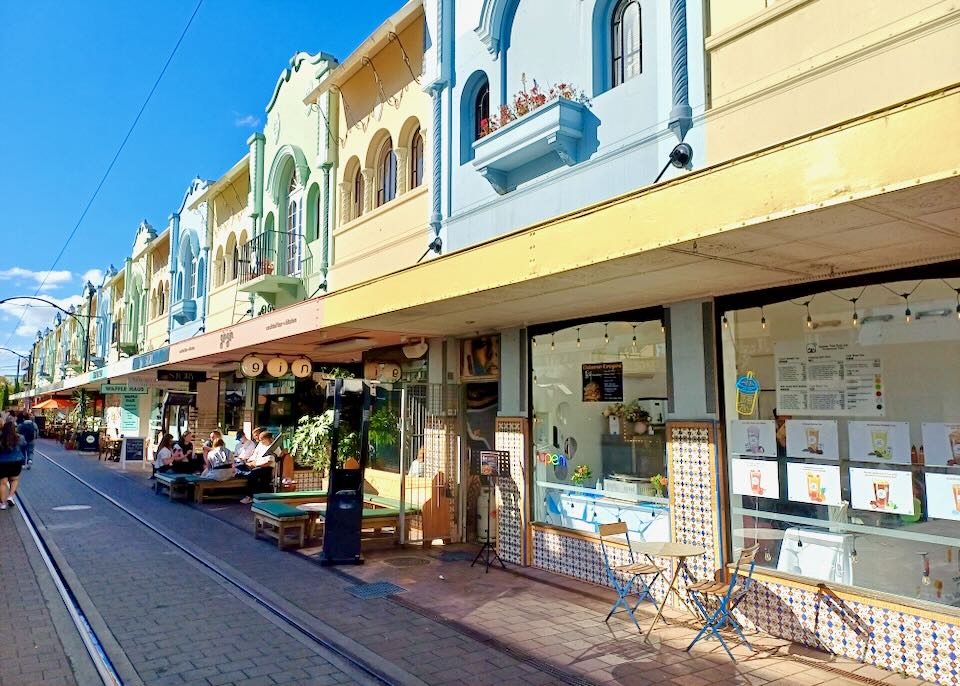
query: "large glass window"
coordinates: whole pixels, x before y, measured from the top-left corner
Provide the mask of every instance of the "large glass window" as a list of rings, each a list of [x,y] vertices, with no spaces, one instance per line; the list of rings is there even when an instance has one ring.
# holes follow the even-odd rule
[[[613,85],[616,86],[641,74],[642,70],[642,47],[640,3],[636,0],[621,0],[614,11],[612,29],[612,63]]]
[[[380,154],[380,163],[378,173],[378,186],[376,202],[378,207],[394,199],[396,195],[397,183],[397,160],[396,155],[392,147],[392,142],[388,138]]]
[[[664,337],[660,321],[637,322],[613,321],[588,323],[536,335],[531,346],[535,501],[535,517],[538,522],[591,533],[597,532],[599,524],[627,521],[633,540],[668,541],[670,537],[666,483],[665,425],[667,401],[667,373]]]
[[[781,302],[725,311],[721,324],[733,549],[760,543],[759,565],[781,572],[951,605],[960,605],[960,363],[960,326],[957,295],[960,280],[936,278],[823,291]]]

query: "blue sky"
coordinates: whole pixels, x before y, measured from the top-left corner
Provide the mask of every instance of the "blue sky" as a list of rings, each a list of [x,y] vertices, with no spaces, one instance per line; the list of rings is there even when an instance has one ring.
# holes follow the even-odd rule
[[[70,3],[48,0],[0,3],[0,129],[0,200],[5,208],[2,232],[7,248],[0,256],[0,298],[33,294],[79,216],[195,6],[196,0],[137,2],[110,0]],[[216,179],[244,154],[250,132],[263,129],[264,109],[281,71],[297,51],[327,51],[342,60],[378,25],[403,4],[403,0],[370,0],[342,3],[325,0],[205,0],[137,128],[66,253],[44,286],[43,295],[61,302],[79,298],[84,275],[95,277],[111,263],[120,266],[129,253],[138,223],[144,218],[161,231],[194,176]],[[20,329],[14,330],[23,305],[0,304],[0,345],[26,352],[37,330],[53,319],[53,309],[29,308]],[[16,358],[0,351],[0,374],[12,376]]]

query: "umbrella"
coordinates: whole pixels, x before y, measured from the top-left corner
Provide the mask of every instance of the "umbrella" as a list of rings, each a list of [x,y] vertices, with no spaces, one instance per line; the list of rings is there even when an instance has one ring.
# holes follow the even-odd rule
[[[71,400],[63,398],[50,398],[33,406],[33,410],[39,410],[66,409],[74,407],[77,404]]]

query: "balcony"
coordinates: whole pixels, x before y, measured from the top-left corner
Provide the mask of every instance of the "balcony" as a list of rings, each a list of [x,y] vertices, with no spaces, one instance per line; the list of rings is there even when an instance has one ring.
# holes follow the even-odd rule
[[[183,324],[195,320],[197,315],[197,300],[192,298],[181,300],[171,305],[170,312],[172,318],[179,324]]]
[[[589,144],[591,136],[595,139],[596,118],[590,113],[587,107],[579,102],[561,98],[542,106],[473,143],[474,154],[473,166],[491,185],[498,194],[503,195],[513,190],[520,184],[562,166],[572,166],[580,161],[582,143]]]
[[[304,234],[283,232],[267,231],[254,237],[241,247],[240,254],[239,290],[259,295],[278,308],[304,298],[303,282],[305,267],[310,263]]]

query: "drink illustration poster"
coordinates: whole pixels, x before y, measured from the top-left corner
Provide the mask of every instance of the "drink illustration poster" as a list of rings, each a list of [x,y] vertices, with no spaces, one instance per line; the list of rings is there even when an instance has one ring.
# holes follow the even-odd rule
[[[855,461],[879,462],[905,464],[911,464],[911,446],[908,422],[851,421],[848,425],[849,439],[849,459]]]
[[[851,506],[856,509],[890,513],[909,516],[915,513],[911,473],[907,471],[882,470],[850,467]]]
[[[924,461],[926,465],[943,466],[960,466],[960,423],[926,423],[922,424],[922,443],[924,450]]]
[[[960,521],[960,475],[929,473],[925,474],[927,509],[928,517]]]
[[[773,457],[777,456],[776,429],[776,423],[772,420],[733,420],[731,424],[731,441],[732,451],[737,454],[750,455],[760,455]]]
[[[787,456],[796,457],[816,458],[828,460],[839,460],[839,444],[837,422],[832,420],[786,420],[786,442]]]
[[[734,494],[748,496],[778,499],[780,495],[778,464],[776,460],[760,460],[731,458],[731,483]]]
[[[821,465],[792,462],[787,463],[788,500],[820,505],[829,505],[838,506],[842,504],[841,493],[840,467],[836,465]]]

